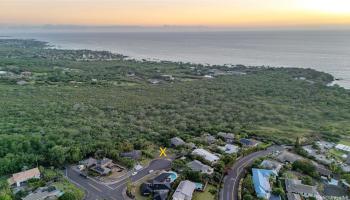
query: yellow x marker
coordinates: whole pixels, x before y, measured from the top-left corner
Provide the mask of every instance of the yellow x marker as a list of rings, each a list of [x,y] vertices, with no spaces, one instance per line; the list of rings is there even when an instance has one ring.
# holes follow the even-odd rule
[[[161,156],[167,157],[166,152],[166,148],[164,148],[160,147],[160,153],[159,157],[163,157]]]

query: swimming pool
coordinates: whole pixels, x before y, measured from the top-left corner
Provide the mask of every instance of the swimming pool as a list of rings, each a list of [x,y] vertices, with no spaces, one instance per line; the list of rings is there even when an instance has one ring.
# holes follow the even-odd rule
[[[176,172],[172,171],[168,172],[171,174],[169,176],[170,182],[174,182],[178,177],[178,174]]]
[[[203,184],[201,183],[195,182],[196,190],[203,190]]]

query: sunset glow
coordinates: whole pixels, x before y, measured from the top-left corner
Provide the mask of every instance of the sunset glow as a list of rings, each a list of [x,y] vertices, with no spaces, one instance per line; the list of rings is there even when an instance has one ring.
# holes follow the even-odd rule
[[[48,0],[1,0],[0,13],[0,24],[72,24],[95,25],[192,25],[219,26],[284,26],[307,25],[327,25],[331,24],[344,25],[350,24],[350,1],[346,0],[238,0]]]

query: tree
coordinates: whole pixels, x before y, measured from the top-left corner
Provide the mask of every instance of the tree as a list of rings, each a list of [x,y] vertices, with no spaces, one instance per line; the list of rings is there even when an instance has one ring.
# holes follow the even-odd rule
[[[12,200],[12,197],[8,194],[4,194],[0,193],[0,200]]]
[[[297,137],[295,143],[295,148],[298,149],[300,148],[300,139],[301,138]]]
[[[62,167],[62,166],[65,162],[67,157],[66,153],[66,149],[64,147],[60,146],[55,146],[49,150],[49,157],[51,161],[51,164],[58,167]]]
[[[311,177],[309,176],[304,176],[302,179],[303,184],[308,185],[313,185],[313,182]]]
[[[284,188],[278,187],[274,187],[276,188],[273,188],[272,192],[273,194],[283,196],[285,193],[283,189]]]
[[[59,196],[59,200],[76,200],[76,197],[74,193],[70,192],[65,192],[60,198]]]

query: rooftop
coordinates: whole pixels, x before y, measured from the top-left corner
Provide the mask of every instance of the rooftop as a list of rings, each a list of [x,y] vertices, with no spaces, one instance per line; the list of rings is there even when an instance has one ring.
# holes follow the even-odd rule
[[[188,200],[192,199],[193,192],[195,191],[196,185],[196,184],[190,181],[186,180],[185,181],[181,181],[173,195],[173,200]]]
[[[224,145],[226,146],[220,147],[218,148],[220,149],[226,153],[229,154],[237,153],[239,151],[239,147],[235,145],[229,144]]]
[[[213,172],[213,169],[209,166],[204,164],[197,160],[195,160],[190,162],[187,165],[187,166],[192,169],[191,170],[209,174]]]
[[[17,182],[23,182],[36,177],[40,177],[40,172],[38,168],[35,168],[21,172],[13,174],[11,178],[8,179],[8,183],[11,185]]]
[[[279,161],[269,160],[264,160],[260,165],[264,168],[271,170],[274,170],[277,174],[279,171],[282,167],[282,163],[278,162]]]
[[[241,140],[240,138],[240,143],[245,146],[255,146],[259,143],[257,141],[250,139],[242,138]]]
[[[211,153],[203,149],[195,149],[192,153],[192,154],[197,155],[202,157],[206,160],[210,162],[215,162],[220,159],[219,158],[218,156]]]
[[[287,193],[287,199],[290,200],[302,200],[299,194],[289,193]]]
[[[173,137],[175,138],[171,138],[170,142],[171,140],[171,145],[176,146],[184,145],[185,143],[182,139],[178,137]]]
[[[258,197],[268,199],[270,198],[271,188],[269,181],[270,177],[275,174],[275,172],[271,170],[253,168],[252,170],[253,174],[253,182],[255,191]]]
[[[305,185],[301,183],[301,180],[293,179],[286,179],[285,182],[287,192],[301,194],[307,194],[318,195],[318,193],[315,186]]]
[[[298,155],[287,151],[284,151],[280,153],[277,157],[278,160],[282,162],[288,162],[292,163],[298,160],[304,159],[302,157]]]

